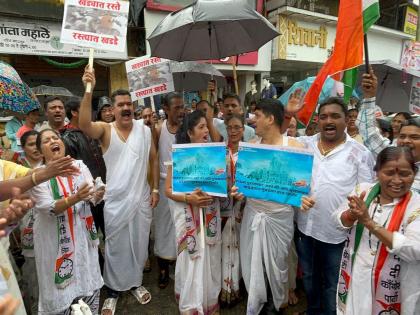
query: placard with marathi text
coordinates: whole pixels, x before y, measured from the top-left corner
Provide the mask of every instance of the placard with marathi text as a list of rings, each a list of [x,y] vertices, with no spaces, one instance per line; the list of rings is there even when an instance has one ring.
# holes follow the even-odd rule
[[[125,63],[126,67],[128,83],[129,83],[129,90],[133,101],[156,95],[168,93],[174,91],[174,83],[169,60],[157,57],[152,57],[146,56],[131,60]]]
[[[74,44],[80,46],[111,51],[124,52],[126,44],[127,24],[129,8],[129,1],[107,0],[66,0],[65,4],[62,28],[61,39],[61,43]]]

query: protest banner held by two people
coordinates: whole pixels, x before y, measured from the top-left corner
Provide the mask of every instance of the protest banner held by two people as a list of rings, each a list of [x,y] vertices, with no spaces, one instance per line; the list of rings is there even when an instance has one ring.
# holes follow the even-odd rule
[[[301,207],[301,197],[309,195],[312,174],[313,154],[304,149],[300,149],[285,147],[276,147],[259,144],[244,143],[240,142],[238,157],[236,164],[235,184],[240,192],[248,197]],[[207,144],[191,144],[173,145],[172,151],[173,167],[172,185],[174,193],[191,193],[198,188],[212,196],[227,197],[227,186],[226,157],[227,148],[225,143],[209,143]]]
[[[60,41],[63,43],[76,45],[90,48],[89,55],[89,66],[92,70],[93,65],[94,49],[107,51],[124,52],[126,49],[126,40],[129,5],[129,1],[107,0],[65,0],[64,12],[62,28]],[[91,92],[89,83],[87,87],[87,92]]]

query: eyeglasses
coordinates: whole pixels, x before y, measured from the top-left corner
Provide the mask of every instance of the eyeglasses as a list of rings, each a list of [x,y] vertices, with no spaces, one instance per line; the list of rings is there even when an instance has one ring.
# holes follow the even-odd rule
[[[227,131],[239,131],[244,128],[241,126],[228,126],[226,127]]]

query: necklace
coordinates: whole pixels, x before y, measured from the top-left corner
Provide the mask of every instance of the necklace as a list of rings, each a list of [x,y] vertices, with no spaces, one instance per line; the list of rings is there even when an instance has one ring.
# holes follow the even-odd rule
[[[336,148],[342,144],[345,143],[346,139],[345,139],[330,149],[325,150],[321,139],[319,139],[319,144],[320,150],[322,155],[325,156],[335,149]]]

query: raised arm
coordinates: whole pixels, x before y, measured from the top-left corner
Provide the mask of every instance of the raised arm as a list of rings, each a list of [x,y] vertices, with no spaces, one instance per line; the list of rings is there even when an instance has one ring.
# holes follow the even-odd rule
[[[359,132],[363,139],[365,146],[374,154],[375,158],[382,150],[390,145],[390,141],[381,135],[376,125],[376,101],[377,83],[377,79],[371,67],[369,74],[363,74],[363,78],[361,84],[364,96],[356,122]]]
[[[91,92],[89,93],[85,92],[80,106],[79,125],[80,129],[88,136],[94,139],[101,139],[105,133],[105,129],[107,126],[107,124],[103,122],[92,122],[92,95],[96,82],[95,76],[94,69],[90,70],[88,65],[86,66],[84,74],[82,80],[85,87],[86,87],[87,83],[91,82]]]
[[[303,102],[304,94],[302,90],[301,89],[297,89],[292,93],[290,94],[288,102],[285,107],[284,110],[285,111],[283,123],[281,127],[281,133],[284,134],[287,130],[289,126],[291,118],[297,114],[303,107]]]

